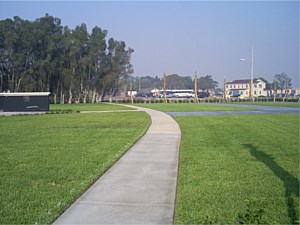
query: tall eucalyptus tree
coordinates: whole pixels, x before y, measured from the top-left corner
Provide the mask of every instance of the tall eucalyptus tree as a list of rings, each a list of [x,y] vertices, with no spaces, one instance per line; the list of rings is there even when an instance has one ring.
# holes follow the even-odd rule
[[[64,103],[66,98],[68,103],[75,102],[86,102],[90,99],[93,102],[99,101],[103,95],[107,94],[111,97],[119,87],[123,85],[125,78],[133,73],[133,69],[130,63],[131,55],[134,49],[126,48],[125,42],[121,41],[117,41],[112,38],[106,40],[107,32],[98,27],[94,27],[90,35],[85,24],[78,25],[74,30],[61,26],[61,20],[52,16],[46,15],[31,22],[17,17],[0,21],[0,73],[1,91],[9,91],[13,92],[24,91],[50,91],[55,104],[59,98],[59,102]]]

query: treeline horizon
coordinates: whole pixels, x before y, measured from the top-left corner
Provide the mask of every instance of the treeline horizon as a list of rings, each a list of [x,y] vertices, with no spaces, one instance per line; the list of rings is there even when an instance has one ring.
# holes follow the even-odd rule
[[[163,77],[161,78],[157,76],[154,77],[150,76],[143,76],[139,77],[133,76],[127,80],[127,87],[128,85],[131,81],[133,90],[138,91],[145,91],[156,88],[162,90],[163,88],[164,79]],[[194,79],[196,79],[189,76],[183,76],[176,74],[169,74],[171,75],[166,75],[166,89],[194,89]],[[197,77],[198,89],[202,90],[203,91],[210,91],[218,89],[218,82],[214,80],[213,81],[212,75],[205,75],[207,76],[203,76]]]
[[[133,73],[133,68],[130,62],[132,53],[135,51],[126,45],[124,41],[118,41],[113,38],[107,38],[107,31],[95,26],[89,34],[86,24],[77,25],[74,30],[61,25],[61,19],[46,15],[33,21],[24,20],[17,16],[12,19],[0,20],[0,72],[1,92],[51,92],[53,101],[66,102],[95,102],[100,100],[104,95],[113,96],[117,89],[123,86],[126,82],[127,77]]]
[[[24,20],[17,16],[12,19],[0,20],[0,92],[51,92],[51,102],[69,103],[76,102],[100,102],[105,95],[111,100],[117,90],[128,91],[130,81],[135,90],[156,88],[163,89],[163,78],[147,76],[139,77],[132,76],[134,71],[130,60],[134,50],[126,45],[125,41],[119,41],[107,37],[107,31],[95,26],[89,34],[86,24],[77,25],[74,29],[61,25],[61,19],[46,15],[33,21]],[[181,76],[177,74],[167,75],[167,89],[194,89],[192,76]],[[288,87],[292,87],[291,80],[286,73],[274,74],[274,81],[266,84],[268,90],[276,88],[282,91]],[[218,88],[218,82],[213,80],[212,75],[208,75],[198,78],[198,88],[204,91],[222,89]]]

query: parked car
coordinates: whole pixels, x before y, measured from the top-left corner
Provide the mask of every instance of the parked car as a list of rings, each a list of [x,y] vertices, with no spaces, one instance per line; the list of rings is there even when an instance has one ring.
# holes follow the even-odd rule
[[[204,98],[209,97],[209,93],[205,92],[198,92],[198,98]]]

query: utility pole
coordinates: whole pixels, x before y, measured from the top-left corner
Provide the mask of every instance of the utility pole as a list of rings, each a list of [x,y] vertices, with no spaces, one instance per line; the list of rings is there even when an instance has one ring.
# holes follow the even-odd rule
[[[166,73],[164,73],[163,85],[164,91],[163,102],[166,103],[167,103],[166,92]]]
[[[194,103],[197,104],[198,104],[198,91],[197,76],[197,72],[195,72],[194,87]]]

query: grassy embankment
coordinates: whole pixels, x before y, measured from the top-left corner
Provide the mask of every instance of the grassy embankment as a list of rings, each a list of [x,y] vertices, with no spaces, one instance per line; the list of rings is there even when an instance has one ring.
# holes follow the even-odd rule
[[[104,172],[145,132],[150,123],[150,117],[142,112],[132,112],[79,114],[79,113],[68,114],[0,117],[0,163],[1,167],[0,174],[1,178],[0,187],[0,224],[46,224],[51,222]],[[120,109],[120,106],[97,104],[97,106],[90,106],[88,110],[105,110]],[[81,110],[82,105],[63,106],[59,105],[59,109]]]
[[[241,116],[180,117],[176,118],[182,128],[182,136],[179,180],[176,211],[176,223],[222,223],[250,222],[256,221],[264,223],[268,222],[287,223],[295,222],[299,216],[299,117],[295,115],[239,115]],[[120,130],[118,137],[127,133],[133,135],[137,126],[142,132],[140,118],[143,124],[149,123],[146,114],[136,113],[101,114],[101,121],[108,122],[95,125],[99,120],[100,115],[92,114],[78,114],[64,115],[28,116],[5,118],[0,118],[0,125],[5,124],[5,129],[1,129],[1,135],[0,150],[3,156],[1,160],[2,169],[1,196],[1,223],[46,223],[50,221],[78,195],[79,189],[83,190],[103,171],[98,168],[113,163],[109,155],[119,154],[114,151],[106,151],[99,147],[99,142],[109,150],[110,144],[106,143],[116,132]],[[178,111],[223,110],[237,110],[227,106],[218,108],[214,106],[194,104],[177,104],[176,109],[170,104],[144,104],[149,107],[158,107],[163,111]],[[114,143],[113,150],[118,149],[130,144],[120,141]],[[93,129],[82,137],[82,131],[89,127]],[[20,140],[11,137],[20,130]],[[42,124],[47,124],[48,129],[36,129]],[[84,138],[89,149],[81,146]],[[39,151],[50,145],[49,151]],[[52,142],[52,137],[58,137],[57,142]],[[31,166],[32,161],[38,161],[35,166]],[[92,170],[95,177],[88,177]],[[64,123],[56,122],[67,118]],[[57,191],[63,188],[65,193]],[[36,141],[42,137],[44,141]],[[130,131],[123,130],[130,127]],[[122,142],[119,147],[114,146]],[[96,161],[103,157],[103,161]],[[8,131],[5,137],[4,130]],[[83,173],[89,169],[88,174]],[[79,126],[86,124],[84,128]],[[2,150],[5,145],[6,151]],[[80,121],[77,116],[81,117]]]
[[[180,152],[179,176],[175,218],[176,224],[232,224],[236,223],[265,224],[269,223],[290,224],[299,223],[299,115],[287,114],[267,115],[244,115],[176,117],[177,121],[180,125],[182,133]],[[239,108],[227,106],[218,106],[211,104],[148,104],[144,106],[166,112],[173,111],[205,111],[228,110],[239,110]],[[290,103],[277,103],[272,106],[290,106]]]
[[[176,118],[182,130],[182,135],[176,213],[176,224],[198,224],[223,223],[228,224],[239,223],[264,224],[269,223],[290,224],[299,222],[299,115],[237,115],[231,116],[181,117]]]

